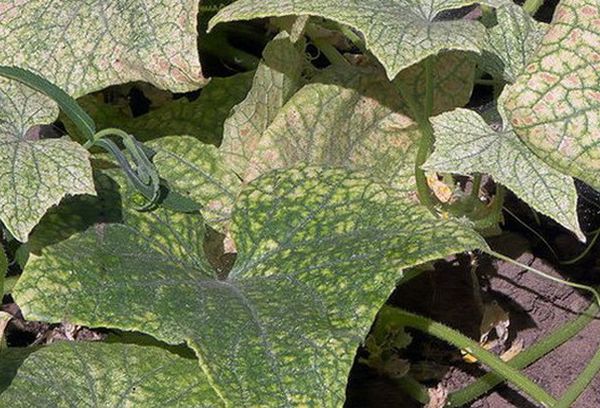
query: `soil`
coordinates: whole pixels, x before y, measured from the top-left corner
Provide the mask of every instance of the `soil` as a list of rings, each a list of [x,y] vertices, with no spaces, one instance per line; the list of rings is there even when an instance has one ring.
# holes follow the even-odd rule
[[[495,261],[487,256],[477,255],[477,275],[482,288],[480,294],[484,303],[495,302],[508,312],[510,321],[508,341],[503,348],[491,350],[499,353],[519,341],[526,348],[568,321],[575,319],[590,303],[588,296],[567,286],[554,283],[507,263]],[[479,338],[479,324],[483,315],[471,278],[471,259],[465,256],[436,263],[434,271],[424,273],[397,288],[389,299],[388,303],[432,318],[448,325],[475,339]],[[439,340],[417,332],[411,332],[414,338],[411,346],[399,353],[401,358],[408,359],[412,367],[429,369],[429,378],[421,378],[421,382],[429,387],[451,392],[464,387],[487,371],[478,363],[466,363],[459,351]],[[600,281],[600,245],[596,245],[587,257],[575,266],[561,267],[548,261],[550,252],[533,233],[507,218],[507,229],[517,230],[489,240],[490,245],[495,250],[545,272],[580,282],[597,285]],[[596,319],[572,339],[527,368],[523,372],[554,396],[559,397],[583,369],[600,345],[600,319]],[[403,393],[395,381],[385,377],[357,362],[350,375],[347,407],[421,407],[421,405]],[[533,408],[537,406],[509,385],[501,385],[468,406],[476,408]],[[542,218],[542,233],[555,248],[562,248],[559,257],[566,258],[570,255],[580,253],[585,246],[552,223]],[[599,374],[572,407],[585,408],[600,407],[600,376]],[[598,227],[598,210],[594,209],[587,218],[587,231]],[[525,211],[513,197],[510,207],[518,214]],[[534,220],[527,220],[529,225],[534,225]],[[359,355],[365,355],[365,350],[359,350]]]

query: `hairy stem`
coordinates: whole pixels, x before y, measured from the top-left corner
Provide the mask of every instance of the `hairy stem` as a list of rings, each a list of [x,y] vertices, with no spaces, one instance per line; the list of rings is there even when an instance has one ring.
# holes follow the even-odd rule
[[[429,395],[425,387],[416,380],[408,375],[401,378],[395,380],[398,385],[403,391],[417,401],[423,404],[427,404],[429,401]]]
[[[431,153],[434,141],[434,132],[431,124],[428,118],[432,115],[434,82],[433,67],[434,57],[429,57],[424,61],[426,78],[426,91],[424,105],[421,107],[420,105],[404,87],[402,83],[398,82],[397,87],[403,99],[409,107],[413,117],[417,123],[421,132],[415,164],[415,175],[417,187],[417,192],[420,202],[429,209],[432,213],[436,214],[436,205],[440,204],[430,190],[425,173],[421,168]]]
[[[554,407],[555,408],[569,408],[577,399],[586,388],[600,370],[600,350],[599,348],[590,362],[574,382],[563,395]]]
[[[523,6],[524,11],[525,11],[532,16],[536,13],[543,4],[545,0],[526,0]]]
[[[325,56],[331,64],[335,65],[350,66],[350,62],[325,38],[319,33],[318,29],[314,25],[308,24],[305,31],[306,35],[310,38],[312,42]]]
[[[524,392],[534,400],[546,407],[554,406],[556,400],[544,390],[516,369],[512,367],[490,352],[481,347],[478,343],[455,330],[442,324],[425,317],[417,315],[401,309],[390,307],[392,313],[396,314],[400,322],[405,326],[414,328],[441,339],[460,349],[464,349],[505,379],[513,384]]]
[[[579,316],[574,320],[567,323],[552,332],[552,333],[520,353],[506,363],[516,369],[523,369],[536,361],[570,339],[578,333],[593,320],[600,310],[600,306],[596,302],[592,302],[588,308]],[[473,383],[449,395],[448,400],[448,406],[453,407],[458,407],[466,404],[476,399],[504,381],[503,377],[494,372],[489,372]]]
[[[472,197],[473,198],[478,200],[479,198],[479,192],[481,187],[482,179],[482,175],[481,173],[477,173],[473,178],[471,195]]]

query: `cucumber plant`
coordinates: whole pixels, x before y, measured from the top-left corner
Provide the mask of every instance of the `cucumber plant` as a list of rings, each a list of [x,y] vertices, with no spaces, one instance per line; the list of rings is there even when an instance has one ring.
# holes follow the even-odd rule
[[[225,2],[186,0],[88,1],[10,0],[0,7],[0,189],[0,217],[11,268],[11,284],[4,287],[28,320],[84,326],[113,333],[102,342],[62,342],[40,347],[17,348],[5,343],[2,332],[12,315],[0,314],[0,406],[184,406],[343,406],[348,375],[359,345],[378,347],[378,340],[402,347],[412,341],[403,328],[422,330],[468,352],[492,370],[485,377],[448,397],[448,406],[462,406],[506,380],[544,407],[570,407],[600,368],[600,350],[563,396],[557,399],[519,371],[575,335],[597,315],[600,299],[595,288],[558,279],[492,251],[483,238],[499,232],[506,189],[584,241],[588,235],[579,225],[574,177],[600,190],[600,3],[596,0],[561,0],[550,25],[532,19],[542,2],[529,0],[521,7],[506,0],[361,0],[241,0]],[[384,305],[392,289],[421,271],[417,266],[464,251],[484,252],[535,273],[593,294],[592,304],[579,318],[552,332],[547,338],[506,362],[455,330],[427,318]],[[173,93],[202,92],[164,101],[144,114],[136,116],[97,97],[96,90],[140,80]],[[476,82],[493,86],[493,102],[478,110],[466,109]],[[229,68],[233,75],[209,78],[203,74],[198,49]],[[59,138],[32,136],[30,126],[54,122],[58,118],[68,134]],[[429,400],[424,387],[403,372],[401,384],[420,402]],[[265,46],[260,59],[229,39],[236,35]],[[259,20],[270,32],[263,35],[241,22]],[[461,190],[456,175],[471,177],[471,193]],[[483,176],[495,181],[495,193],[483,193]],[[402,333],[402,339],[390,340],[390,333]]]

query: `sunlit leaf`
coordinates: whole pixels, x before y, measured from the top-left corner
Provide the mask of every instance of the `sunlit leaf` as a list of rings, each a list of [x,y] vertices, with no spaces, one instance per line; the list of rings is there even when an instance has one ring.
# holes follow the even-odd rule
[[[127,344],[114,344],[61,342],[43,348],[26,356],[18,350],[9,349],[0,357],[0,373],[11,376],[10,383],[0,397],[0,405],[18,408],[91,406],[109,408],[128,406],[161,407],[217,407],[223,405],[197,364],[196,360],[183,358],[157,347],[144,347]]]
[[[339,406],[343,403],[345,386],[356,348],[367,332],[376,312],[402,274],[403,268],[464,250],[487,245],[474,233],[451,221],[437,220],[426,210],[362,173],[311,167],[302,167],[266,174],[244,188],[235,206],[231,232],[238,249],[238,259],[228,276],[220,276],[198,257],[199,243],[189,244],[187,239],[202,230],[202,219],[176,218],[161,209],[156,215],[135,213],[125,225],[111,224],[89,230],[57,245],[45,249],[43,257],[32,257],[13,295],[28,318],[141,331],[171,344],[186,342],[197,352],[202,367],[220,394],[232,405],[270,406],[299,405]]]
[[[457,109],[432,118],[436,140],[434,152],[423,167],[430,170],[463,174],[482,173],[490,174],[495,180],[505,185],[536,210],[552,218],[562,225],[576,234],[579,239],[586,240],[580,228],[577,216],[577,193],[573,179],[553,169],[536,156],[516,135],[509,125],[495,131],[475,112],[464,109]]]
[[[455,9],[475,3],[471,0],[436,0],[428,2],[413,0],[337,0],[333,1],[311,0],[238,0],[220,11],[209,23],[210,28],[221,22],[278,16],[297,15],[308,15],[324,17],[351,26],[364,35],[367,46],[385,67],[388,76],[391,80],[402,70],[422,60],[443,50],[457,50],[479,52],[485,35],[484,27],[479,22],[462,19],[456,20],[447,20],[439,17],[440,13],[446,10]],[[478,2],[495,6],[506,2],[500,0],[488,0]]]
[[[504,105],[508,117],[516,133],[542,159],[555,168],[582,180],[600,190],[600,46],[600,3],[596,0],[564,0],[559,4],[550,28],[530,63],[508,90],[505,98],[498,102]]]

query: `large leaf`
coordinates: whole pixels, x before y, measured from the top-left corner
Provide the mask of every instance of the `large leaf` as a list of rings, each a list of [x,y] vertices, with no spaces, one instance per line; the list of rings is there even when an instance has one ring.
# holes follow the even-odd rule
[[[596,0],[564,0],[559,4],[552,24],[531,62],[513,86],[509,88],[503,102],[508,117],[516,133],[544,160],[552,166],[566,173],[579,178],[600,190],[600,46],[600,24],[600,2]]]
[[[523,200],[540,212],[552,218],[575,233],[580,239],[585,240],[585,236],[580,228],[577,216],[577,192],[572,178],[562,174],[546,164],[525,146],[508,125],[498,131],[493,130],[477,113],[464,109],[458,109],[432,118],[432,122],[436,139],[434,153],[424,165],[425,169],[443,172],[466,174],[478,172],[492,175],[495,180],[507,186]]]
[[[188,195],[204,206],[203,212],[211,226],[229,219],[232,204],[242,185],[268,171],[305,163],[362,170],[407,192],[415,192],[413,180],[416,142],[420,136],[412,119],[405,113],[408,109],[399,93],[377,67],[334,68],[325,70],[314,77],[313,82],[297,91],[293,85],[282,98],[282,87],[266,86],[261,71],[289,83],[291,77],[281,73],[290,67],[277,71],[263,63],[263,67],[257,72],[253,89],[226,124],[223,146],[219,149],[201,145],[186,138],[165,138],[154,141],[151,145],[158,153],[155,161],[161,173],[180,193]],[[434,90],[434,111],[443,111],[465,104],[469,99],[472,86],[474,66],[473,61],[462,53],[444,53],[436,61],[434,74],[439,81]],[[421,63],[402,72],[397,79],[417,103],[422,103],[425,91],[420,85],[425,70]],[[285,43],[271,45],[290,47],[287,38]]]
[[[0,406],[13,407],[93,407],[114,408],[127,406],[136,407],[209,407],[222,406],[222,402],[210,386],[205,376],[198,367],[197,361],[183,358],[157,347],[144,347],[126,344],[60,342],[34,352],[23,360],[22,352],[10,350],[4,353],[0,359],[0,372],[4,374],[10,373],[13,377],[6,390],[0,394]]]
[[[528,63],[539,45],[547,29],[547,25],[536,21],[521,7],[514,4],[501,5],[497,10],[497,16],[498,24],[489,30],[483,48],[483,52],[480,60],[482,69],[498,78],[502,78],[509,82],[513,83]]]
[[[402,274],[400,269],[470,248],[486,246],[475,233],[451,221],[435,219],[428,211],[360,173],[342,170],[302,167],[283,171],[275,171],[256,180],[244,189],[235,207],[232,232],[239,251],[233,270],[220,278],[202,262],[190,262],[196,255],[198,245],[184,246],[185,239],[174,240],[163,234],[186,237],[185,228],[192,228],[191,219],[170,219],[171,229],[149,231],[155,216],[127,225],[109,225],[90,230],[45,250],[45,256],[31,259],[13,294],[28,318],[143,331],[171,344],[187,342],[199,356],[201,365],[222,397],[233,406],[295,406],[302,405],[339,406],[343,403],[346,379],[354,358],[355,349],[369,329],[376,312]],[[191,256],[178,255],[191,250]],[[137,212],[138,219],[146,215]]]
[[[472,0],[435,0],[428,2],[413,0],[334,0],[330,1],[316,0],[239,0],[220,11],[210,22],[209,29],[222,22],[276,16],[299,15],[310,15],[323,17],[351,26],[364,35],[368,47],[384,66],[389,78],[393,79],[401,70],[443,50],[457,50],[479,52],[485,33],[484,27],[479,22],[464,20],[446,20],[437,18],[442,11],[459,8],[477,2]],[[488,0],[479,2],[494,5],[505,3],[500,0]]]
[[[38,73],[76,97],[112,84],[140,80],[177,91],[186,91],[197,88],[205,82],[200,70],[196,44],[196,16],[198,1],[182,0],[91,1],[83,3],[78,1],[35,0],[23,1],[10,0],[1,4],[0,51],[0,64],[22,67]],[[54,102],[12,81],[0,79],[0,199],[0,218],[17,239],[25,241],[31,229],[50,206],[57,204],[65,194],[94,193],[87,153],[76,145],[65,140],[45,140],[37,142],[26,140],[25,133],[31,125],[52,122],[57,113]]]
[[[344,85],[318,83],[307,85],[297,92],[279,112],[263,135],[253,154],[250,164],[243,176],[244,181],[249,181],[273,169],[285,168],[301,163],[307,163],[366,171],[380,180],[387,181],[409,192],[416,190],[414,184],[406,181],[413,178],[416,147],[420,135],[413,120],[404,114],[398,112],[402,106],[398,93],[393,86],[373,73],[349,70],[353,81]]]
[[[263,59],[256,71],[251,89],[245,99],[235,107],[230,118],[225,121],[224,127],[223,142],[221,148],[226,165],[237,174],[243,174],[258,142],[263,133],[280,109],[301,86],[303,82],[301,76],[305,67],[305,58],[298,48],[301,44],[294,44],[286,33],[281,33],[272,41],[268,44],[263,53]]]
[[[76,0],[8,0],[2,3],[2,24],[0,30],[0,64],[18,66],[38,73],[76,97],[113,84],[139,80],[149,82],[159,87],[181,92],[194,89],[205,82],[200,69],[196,41],[196,16],[199,3],[195,0],[94,0],[83,2]]]
[[[53,109],[46,108],[47,100],[35,92],[15,82],[5,83],[0,92],[0,219],[11,233],[20,241],[26,241],[31,230],[49,208],[59,203],[65,195],[84,194],[95,194],[88,152],[79,145],[65,138],[40,140],[35,133],[26,133],[31,125],[51,119],[54,113]],[[2,89],[9,91],[3,94]]]

